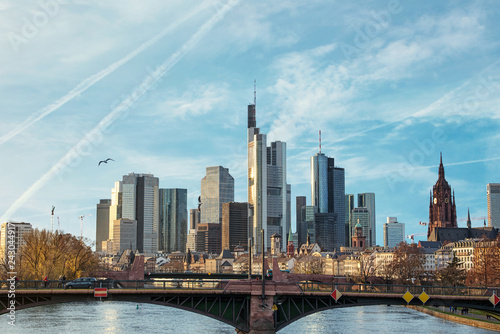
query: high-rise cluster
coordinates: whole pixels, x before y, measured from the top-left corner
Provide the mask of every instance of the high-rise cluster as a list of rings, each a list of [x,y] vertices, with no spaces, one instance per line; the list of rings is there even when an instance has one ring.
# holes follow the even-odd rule
[[[97,245],[95,249],[110,253],[117,253],[127,249],[137,250],[142,253],[156,253],[160,251],[185,251],[187,232],[187,189],[159,189],[159,179],[151,174],[143,174],[129,173],[128,175],[124,175],[122,181],[116,181],[114,187],[111,191],[111,200],[101,200],[97,209]]]

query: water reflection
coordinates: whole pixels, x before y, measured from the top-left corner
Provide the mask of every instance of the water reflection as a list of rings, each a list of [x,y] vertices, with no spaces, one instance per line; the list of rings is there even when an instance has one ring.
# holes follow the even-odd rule
[[[139,304],[127,302],[110,302],[102,302],[70,303],[38,307],[22,310],[16,312],[16,327],[7,325],[8,319],[6,315],[0,316],[0,333],[35,333],[40,334],[69,333],[73,334],[84,333],[118,333],[122,334],[151,333],[198,333],[235,334],[235,328],[210,318],[178,309],[149,304]],[[408,332],[427,334],[431,333],[444,334],[497,333],[439,319],[416,311],[397,306],[365,306],[333,309],[310,315],[290,324],[278,333],[330,334],[335,333],[404,333]]]

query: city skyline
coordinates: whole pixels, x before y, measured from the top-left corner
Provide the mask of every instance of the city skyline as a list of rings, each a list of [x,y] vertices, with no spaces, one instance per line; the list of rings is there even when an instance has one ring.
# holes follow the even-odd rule
[[[253,80],[257,80],[257,123],[269,142],[286,142],[287,183],[291,185],[291,227],[295,231],[295,196],[306,196],[306,205],[310,205],[310,157],[319,152],[318,131],[322,131],[322,151],[345,170],[345,194],[376,193],[377,244],[383,245],[382,226],[387,216],[396,216],[408,234],[426,233],[426,227],[418,224],[428,220],[429,193],[438,178],[439,155],[442,151],[447,180],[455,191],[458,227],[465,227],[468,207],[471,217],[487,216],[486,184],[500,182],[497,175],[500,164],[498,127],[499,123],[500,81],[498,4],[480,1],[427,3],[389,1],[363,4],[318,2],[314,3],[215,1],[152,2],[147,6],[132,2],[102,4],[68,3],[49,10],[38,3],[0,1],[0,60],[9,66],[1,67],[0,154],[4,162],[0,175],[0,224],[8,220],[31,223],[34,228],[50,229],[52,205],[64,231],[80,236],[80,216],[83,215],[83,236],[95,239],[96,203],[109,198],[114,182],[130,172],[154,174],[160,181],[159,187],[188,189],[187,209],[196,208],[202,179],[208,166],[226,166],[234,178],[235,202],[247,202],[247,105],[253,101]],[[472,220],[472,226],[483,226],[483,220]],[[109,158],[115,160],[98,166],[98,162]]]

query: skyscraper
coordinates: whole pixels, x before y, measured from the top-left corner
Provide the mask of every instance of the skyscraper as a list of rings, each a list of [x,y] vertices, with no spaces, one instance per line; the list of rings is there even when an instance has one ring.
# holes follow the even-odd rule
[[[363,230],[364,234],[367,238],[366,241],[368,246],[377,246],[376,235],[376,223],[375,200],[375,193],[362,193],[358,195],[358,206],[359,208],[363,207],[368,209],[370,213],[370,235],[366,234],[367,231]],[[356,224],[356,222],[353,223]]]
[[[500,228],[500,183],[488,183],[487,186],[487,199],[488,221],[488,227]]]
[[[405,241],[405,223],[398,223],[397,218],[395,217],[387,217],[387,222],[383,226],[384,248],[393,248],[401,242]]]
[[[359,223],[363,230],[362,234],[365,238],[367,247],[372,245],[371,222],[371,214],[368,208],[364,207],[358,207],[353,209],[352,214],[352,220],[355,227]],[[353,236],[355,232],[355,228],[353,234]]]
[[[260,234],[262,229],[267,230],[267,145],[266,141],[267,139],[265,134],[260,134],[260,129],[256,127],[256,108],[255,104],[248,105],[248,127],[247,131],[248,147],[248,203],[252,206],[253,212],[253,220],[251,228],[251,235],[254,247],[253,252],[258,253],[262,248]]]
[[[428,233],[427,234],[428,240],[434,228],[439,227],[450,227],[457,228],[456,208],[455,203],[454,193],[445,178],[444,167],[442,161],[442,155],[440,156],[439,175],[438,180],[433,187],[430,197]]]
[[[110,226],[109,220],[110,218],[110,211],[111,199],[101,199],[97,205],[96,212],[96,251],[101,253],[102,249],[102,242],[108,240],[110,232],[109,230]]]
[[[189,218],[190,225],[189,229],[196,229],[197,225],[201,222],[201,218],[200,211],[197,209],[190,209],[190,220]]]
[[[196,251],[200,252],[204,252],[212,254],[221,254],[221,230],[222,224],[214,223],[201,223],[197,226],[196,239]]]
[[[240,246],[245,249],[248,249],[248,230],[249,216],[248,203],[241,203],[232,202],[228,203],[223,203],[222,220],[222,250],[228,249],[232,251],[235,246]]]
[[[345,242],[346,246],[351,246],[351,238],[354,232],[354,228],[355,224],[352,220],[352,210],[353,210],[355,206],[354,199],[354,195],[352,194],[346,194],[345,197],[345,231],[346,237]]]
[[[298,243],[302,244],[306,243],[307,231],[307,224],[305,218],[305,209],[302,209],[307,205],[306,202],[306,197],[304,196],[297,196],[296,199],[296,231],[298,235]]]
[[[229,173],[228,169],[221,166],[206,167],[206,176],[201,181],[201,223],[222,223],[222,203],[234,202],[234,179]]]
[[[176,251],[185,252],[186,250],[187,234],[187,189],[172,188],[174,189],[159,189],[159,250],[169,253]]]
[[[158,250],[158,244],[159,200],[158,195],[159,179],[151,174],[140,174],[130,173],[123,176],[122,187],[123,191],[122,200],[122,218],[133,220],[137,220],[137,249],[142,253],[156,253]]]
[[[288,235],[289,225],[289,217],[290,197],[287,190],[291,187],[286,182],[286,143],[279,141],[271,143],[267,150],[267,226],[267,242],[270,242],[270,236],[274,234],[283,235]],[[281,251],[286,251],[286,243],[281,243]]]
[[[260,129],[256,127],[256,99],[254,90],[254,103],[248,106],[248,122],[247,131],[248,153],[248,201],[253,211],[253,220],[250,228],[254,246],[253,251],[256,253],[261,251],[261,229],[265,230],[264,247],[268,250],[270,243],[270,236],[275,233],[282,235],[288,235],[291,222],[290,214],[291,208],[291,186],[287,184],[286,173],[286,143],[279,141],[273,142],[267,148],[267,136],[260,133]],[[286,244],[282,243],[282,251],[286,251]]]
[[[303,212],[302,214],[305,220],[305,223],[307,227],[306,234],[306,243],[307,241],[307,237],[311,243],[315,243],[316,241],[316,233],[315,216],[318,212],[318,208],[315,206],[305,206],[303,207],[302,208]]]
[[[111,191],[111,204],[109,210],[109,239],[113,239],[113,229],[114,229],[113,225],[115,220],[122,218],[122,202],[123,196],[122,181],[115,181],[115,187]]]
[[[336,217],[333,230],[335,243],[335,248],[339,248],[346,245],[345,224],[345,173],[343,168],[335,167],[334,159],[328,157],[322,153],[318,153],[311,158],[311,189],[312,205],[318,207],[318,213],[334,213]]]
[[[113,222],[113,236],[114,236],[112,244],[113,246],[113,253],[116,254],[128,249],[135,251],[137,248],[136,242],[137,240],[136,236],[137,234],[137,220],[122,219],[118,219]]]

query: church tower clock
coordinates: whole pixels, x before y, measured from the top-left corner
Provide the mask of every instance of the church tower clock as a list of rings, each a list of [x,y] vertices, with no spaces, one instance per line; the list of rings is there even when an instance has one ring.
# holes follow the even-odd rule
[[[455,198],[454,193],[446,180],[442,160],[442,155],[440,156],[439,175],[438,180],[434,186],[430,196],[429,219],[427,238],[428,236],[428,239],[435,227],[450,227],[457,228]]]

